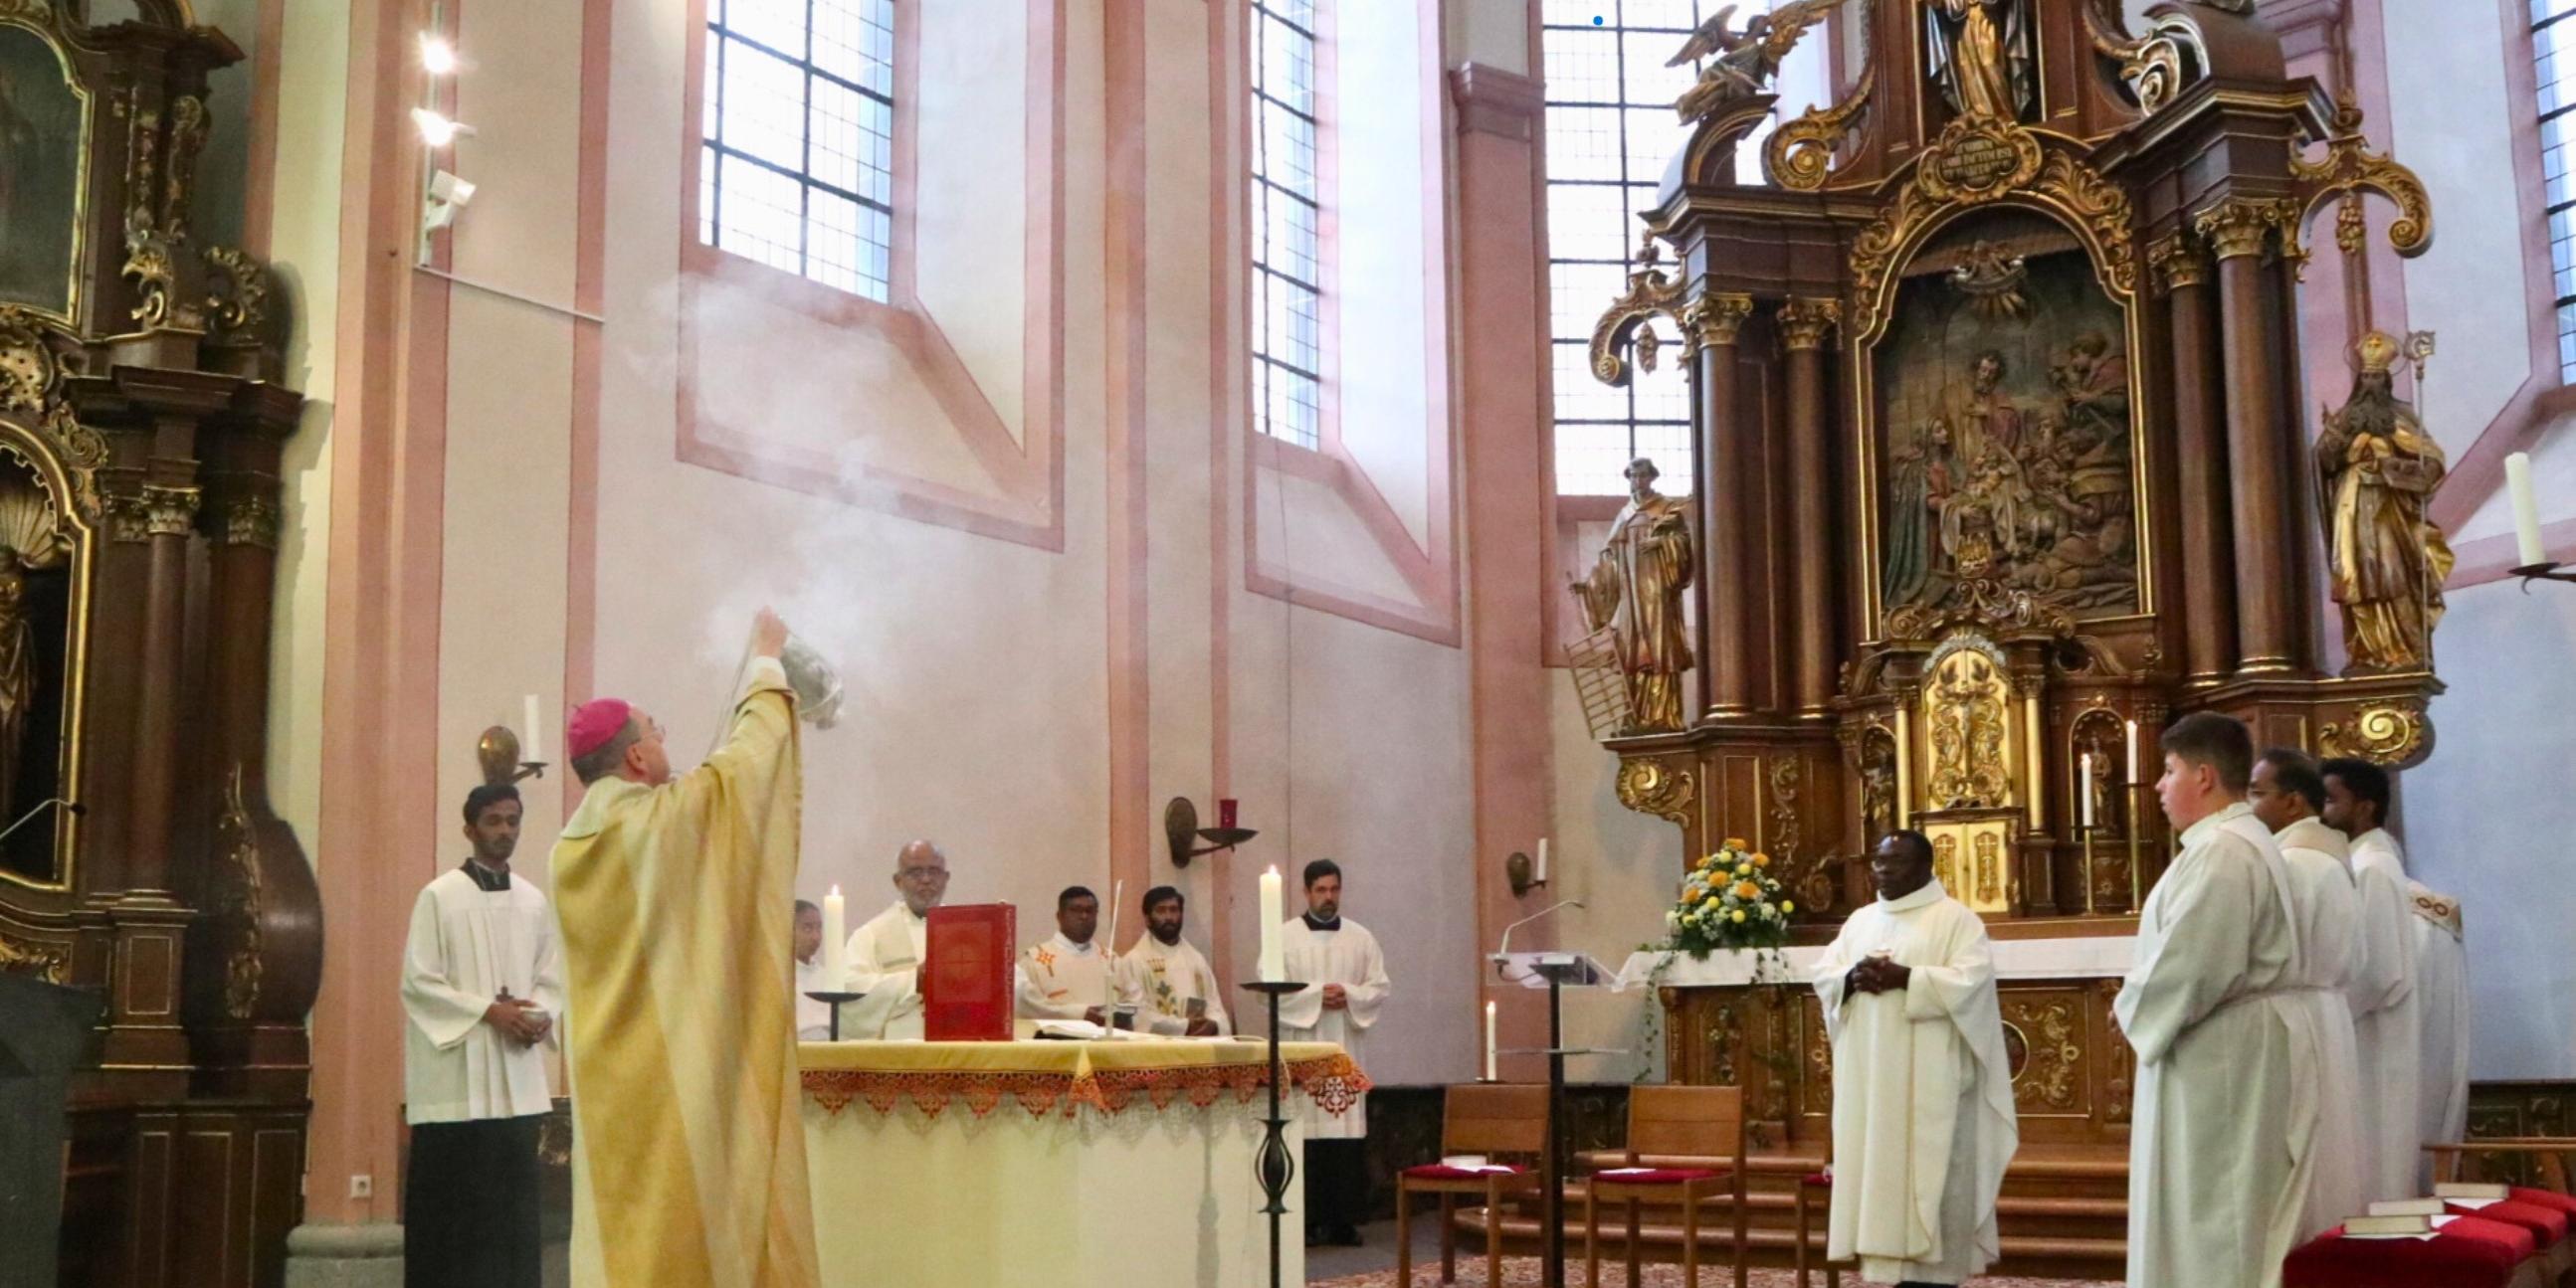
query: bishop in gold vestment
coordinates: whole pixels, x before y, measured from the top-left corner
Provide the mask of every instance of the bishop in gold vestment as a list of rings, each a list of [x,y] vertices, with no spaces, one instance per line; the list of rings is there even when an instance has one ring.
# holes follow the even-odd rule
[[[572,1282],[577,1288],[811,1288],[819,1282],[798,1099],[790,959],[792,885],[798,862],[801,784],[794,700],[776,656],[785,629],[764,613],[756,662],[722,747],[695,771],[672,777],[655,722],[611,699],[579,711],[565,741],[588,791],[553,852],[552,871],[568,976],[567,1051],[575,1126]]]

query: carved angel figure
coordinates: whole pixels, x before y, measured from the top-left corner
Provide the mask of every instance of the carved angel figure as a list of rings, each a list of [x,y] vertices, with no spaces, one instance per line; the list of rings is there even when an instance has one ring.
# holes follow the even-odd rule
[[[1671,68],[1709,58],[1698,82],[1676,102],[1676,110],[1685,122],[1700,121],[1728,103],[1765,91],[1788,55],[1809,28],[1848,0],[1793,0],[1765,13],[1753,14],[1740,32],[1730,26],[1738,5],[1729,3],[1699,26],[1666,65]]]
[[[2360,363],[2351,396],[2342,410],[2328,413],[2315,448],[2327,532],[2331,596],[2340,607],[2354,670],[2406,669],[2431,664],[2431,634],[2445,611],[2442,587],[2456,560],[2440,529],[2427,515],[2429,499],[2446,474],[2445,454],[2422,425],[2412,405],[2393,394],[2393,367],[2402,352],[2397,340],[2375,332],[2359,342]]]

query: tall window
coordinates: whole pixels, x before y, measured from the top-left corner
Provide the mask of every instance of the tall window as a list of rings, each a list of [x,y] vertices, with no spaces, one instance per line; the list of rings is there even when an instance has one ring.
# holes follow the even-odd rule
[[[1318,161],[1316,0],[1254,0],[1251,27],[1253,161],[1250,185],[1253,269],[1253,392],[1257,428],[1273,437],[1313,449],[1321,442],[1320,236],[1319,232]]]
[[[2563,56],[2576,53],[2576,0],[2530,0],[2542,149],[2562,381],[2576,383],[2576,177],[2570,176],[2571,111],[2576,111],[2576,85],[2566,76],[2576,65],[2559,61]]]
[[[1655,188],[1689,135],[1672,104],[1697,78],[1694,66],[1665,67],[1703,17],[1713,15],[1727,0],[1544,0],[1542,11],[1557,485],[1562,495],[1623,494],[1625,463],[1639,454],[1656,460],[1665,492],[1687,491],[1694,465],[1687,378],[1669,348],[1657,373],[1636,372],[1627,390],[1602,385],[1590,373],[1587,352],[1593,322],[1621,292],[1643,229],[1636,214],[1655,205]],[[1739,155],[1747,177],[1758,182],[1759,135]],[[1769,7],[1768,0],[1737,4],[1737,27]]]
[[[891,275],[894,0],[709,0],[699,207],[701,242],[879,302],[888,298]]]

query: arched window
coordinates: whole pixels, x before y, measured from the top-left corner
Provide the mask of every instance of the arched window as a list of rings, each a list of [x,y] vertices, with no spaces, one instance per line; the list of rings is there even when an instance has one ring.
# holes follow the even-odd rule
[[[1317,0],[1255,0],[1250,10],[1252,151],[1250,206],[1253,289],[1252,352],[1254,421],[1261,432],[1302,447],[1318,448],[1322,430],[1322,270],[1319,148]]]
[[[893,276],[895,0],[706,0],[707,32],[698,232],[701,242],[868,299],[886,302]]]

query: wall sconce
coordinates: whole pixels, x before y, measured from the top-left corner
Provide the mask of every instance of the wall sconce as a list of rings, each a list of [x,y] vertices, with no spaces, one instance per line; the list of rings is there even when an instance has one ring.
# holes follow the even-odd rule
[[[1221,808],[1221,827],[1200,828],[1194,805],[1187,797],[1175,797],[1167,804],[1164,825],[1174,867],[1186,867],[1196,857],[1234,848],[1258,835],[1256,830],[1234,826],[1231,808]],[[1201,839],[1209,843],[1202,847],[1193,844]],[[1230,807],[1231,801],[1220,803]]]
[[[1548,865],[1549,843],[1548,838],[1542,838],[1538,847],[1538,856],[1534,864],[1528,853],[1515,851],[1505,859],[1506,878],[1515,897],[1525,897],[1531,889],[1546,887],[1549,883]]]
[[[513,784],[531,777],[541,777],[548,766],[543,762],[521,760],[520,738],[508,727],[496,725],[484,730],[477,743],[477,756],[485,784],[496,786]]]

